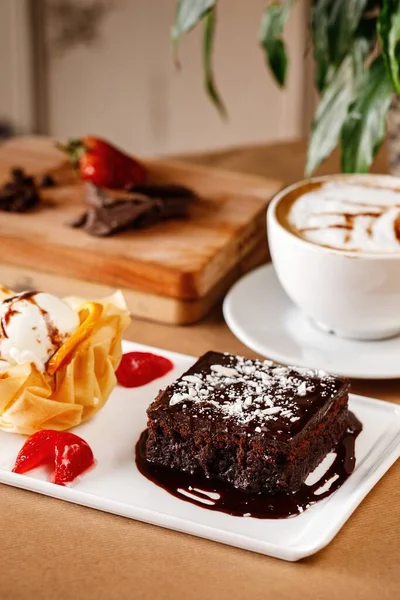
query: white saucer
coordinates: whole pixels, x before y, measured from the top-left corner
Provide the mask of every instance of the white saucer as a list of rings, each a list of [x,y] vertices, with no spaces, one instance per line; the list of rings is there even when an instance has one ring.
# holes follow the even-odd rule
[[[386,340],[370,341],[356,341],[343,339],[318,329],[292,302],[281,287],[271,263],[257,269],[245,276],[234,285],[225,298],[223,309],[227,325],[238,339],[254,351],[261,355],[285,364],[317,368],[339,375],[363,379],[391,379],[400,377],[400,336]]]

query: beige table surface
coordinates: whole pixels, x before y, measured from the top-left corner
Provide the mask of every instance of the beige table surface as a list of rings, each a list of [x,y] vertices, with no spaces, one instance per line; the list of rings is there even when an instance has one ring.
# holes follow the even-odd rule
[[[400,597],[400,462],[398,462],[371,492],[331,544],[319,553],[298,563],[289,563],[174,532],[5,486],[0,486],[1,543],[0,548],[0,600],[17,599],[83,599],[202,599],[274,599],[309,600],[336,599],[391,600]],[[130,326],[127,337],[143,343],[191,354],[199,354],[209,349],[254,355],[235,339],[224,324],[219,307],[200,324],[189,327],[173,327],[135,320]],[[233,149],[218,153],[186,157],[186,160],[262,175],[270,175],[288,183],[302,177],[305,147],[302,141],[287,144]],[[354,392],[399,402],[400,381],[380,382],[354,382]],[[338,171],[338,161],[335,157],[324,166],[323,172]],[[381,172],[387,170],[384,151],[373,169]]]

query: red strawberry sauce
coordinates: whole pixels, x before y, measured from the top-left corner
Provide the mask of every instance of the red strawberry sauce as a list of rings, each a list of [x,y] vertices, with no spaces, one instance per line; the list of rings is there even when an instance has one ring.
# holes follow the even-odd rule
[[[147,384],[163,376],[173,369],[174,365],[169,359],[147,352],[130,352],[123,355],[121,362],[116,372],[117,379],[120,385],[129,388],[139,387]]]

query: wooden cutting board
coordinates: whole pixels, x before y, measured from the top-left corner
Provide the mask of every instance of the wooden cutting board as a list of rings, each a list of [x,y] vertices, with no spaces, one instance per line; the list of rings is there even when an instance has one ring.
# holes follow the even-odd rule
[[[119,287],[126,296],[132,314],[167,323],[191,323],[203,317],[240,275],[266,259],[265,210],[270,198],[281,186],[277,181],[196,166],[168,160],[145,160],[151,182],[181,184],[192,188],[200,198],[191,206],[189,219],[168,221],[143,230],[124,232],[108,238],[95,238],[80,230],[70,228],[67,224],[84,210],[82,185],[60,151],[55,149],[53,141],[42,136],[12,139],[0,147],[0,183],[7,181],[10,167],[21,166],[31,175],[54,174],[58,185],[42,192],[44,204],[34,212],[21,214],[0,213],[0,278],[4,285],[41,288],[61,294],[76,294],[90,296],[109,293]]]

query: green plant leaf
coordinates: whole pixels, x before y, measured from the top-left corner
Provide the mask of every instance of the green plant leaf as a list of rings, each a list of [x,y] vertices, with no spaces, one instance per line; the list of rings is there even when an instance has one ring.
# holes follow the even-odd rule
[[[369,29],[363,27],[358,30],[359,37],[355,37],[351,50],[337,70],[330,64],[328,75],[329,80],[322,94],[313,122],[308,151],[306,169],[306,175],[309,176],[332,151],[338,145],[342,126],[347,116],[350,105],[358,92],[358,88],[363,79],[365,71],[365,61],[370,52],[372,44],[368,35]]]
[[[328,39],[329,8],[331,0],[314,0],[311,12],[311,26],[314,50],[315,68],[315,83],[318,90],[322,91],[326,84],[327,76],[330,63],[330,56]]]
[[[172,30],[172,40],[177,43],[182,35],[188,32],[198,24],[205,16],[207,12],[215,6],[217,0],[177,0],[175,20]]]
[[[203,56],[205,80],[205,87],[211,99],[218,110],[222,117],[227,118],[227,111],[215,84],[212,66],[212,56],[215,20],[215,10],[208,10],[204,17],[204,31],[203,52]]]
[[[204,24],[203,53],[203,58],[205,85],[208,94],[221,115],[225,118],[227,115],[226,108],[217,89],[214,78],[212,64],[213,45],[215,25],[215,14],[216,0],[177,0],[175,22],[172,31],[172,37],[175,47],[182,35],[188,32],[201,22]]]
[[[385,136],[387,114],[390,106],[393,93],[393,87],[383,60],[380,56],[373,62],[371,66],[365,73],[361,86],[359,87],[357,99],[351,107],[342,129],[341,138],[342,162],[342,171],[346,173],[362,173],[367,172]]]
[[[357,82],[361,81],[365,68],[366,59],[376,47],[377,39],[378,41],[377,24],[377,17],[374,18],[362,19],[356,31],[352,49],[352,53],[354,64],[354,74]]]
[[[387,68],[393,83],[396,92],[400,95],[400,0],[383,0],[383,7],[379,17],[378,28],[382,49],[382,54]]]
[[[320,92],[330,83],[333,74],[342,61],[352,50],[355,37],[363,15],[368,3],[367,0],[314,0],[311,15],[311,21],[314,49],[314,56],[316,64],[316,85]]]
[[[286,0],[281,3],[274,3],[266,7],[261,22],[260,43],[265,52],[266,59],[277,82],[282,87],[285,83],[288,60],[285,45],[282,38],[283,31],[293,5],[294,0]]]
[[[367,4],[367,0],[332,0],[332,8],[328,32],[329,40],[330,53],[332,61],[336,64],[340,63],[344,56],[351,50],[353,43],[353,38],[354,34],[357,29]]]
[[[335,72],[329,85],[325,89],[322,95],[314,117],[308,150],[306,166],[306,176],[310,176],[323,160],[328,157],[339,141],[341,129],[347,114],[349,106],[353,98],[354,80],[354,67],[352,55],[348,55],[342,62],[340,66]]]

